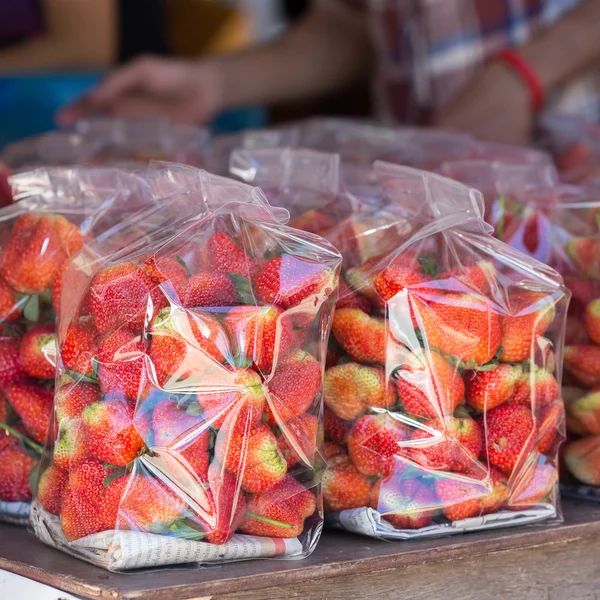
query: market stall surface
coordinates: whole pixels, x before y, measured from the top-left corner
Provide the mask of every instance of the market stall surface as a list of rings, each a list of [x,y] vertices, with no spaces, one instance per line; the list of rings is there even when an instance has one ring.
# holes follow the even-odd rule
[[[564,500],[565,525],[509,529],[463,535],[444,539],[391,543],[348,534],[326,531],[314,554],[306,560],[294,561],[269,560],[241,562],[217,567],[164,569],[123,574],[114,574],[72,558],[42,544],[25,530],[0,524],[0,569],[40,582],[82,598],[163,600],[217,600],[233,598],[260,600],[300,598],[310,600],[343,598],[347,600],[374,598],[422,600],[434,598],[492,600],[510,598],[525,600],[596,599],[600,593],[600,505]]]

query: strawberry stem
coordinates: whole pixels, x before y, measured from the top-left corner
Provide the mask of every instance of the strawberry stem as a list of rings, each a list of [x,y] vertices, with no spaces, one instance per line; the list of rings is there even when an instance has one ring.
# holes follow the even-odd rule
[[[30,447],[41,455],[43,452],[43,448],[41,445],[27,437],[27,436],[16,430],[7,424],[0,421],[0,428]]]
[[[286,529],[291,529],[295,526],[288,523],[281,522],[249,512],[246,512],[246,516],[248,517],[264,523],[279,527],[288,528]]]

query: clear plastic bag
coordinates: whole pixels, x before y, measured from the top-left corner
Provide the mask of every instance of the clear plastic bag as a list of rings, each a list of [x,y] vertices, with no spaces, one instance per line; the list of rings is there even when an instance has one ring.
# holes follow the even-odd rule
[[[341,257],[324,239],[286,227],[287,211],[270,207],[260,189],[179,165],[160,164],[147,176],[154,196],[176,198],[179,192],[196,206],[196,215],[162,231],[147,232],[120,252],[100,243],[88,245],[64,275],[70,292],[61,296],[57,388],[53,410],[56,438],[48,445],[32,513],[33,530],[45,543],[110,570],[188,563],[220,562],[270,556],[297,558],[309,555],[318,540],[322,523],[322,504],[320,491],[322,422],[321,397],[323,367]],[[74,330],[88,331],[93,347],[76,370],[67,361]]]
[[[331,525],[372,536],[395,539],[449,535],[461,532],[559,519],[557,452],[564,435],[564,410],[560,389],[564,319],[569,295],[558,273],[493,238],[483,219],[483,198],[479,192],[435,174],[379,162],[374,169],[382,192],[411,225],[407,239],[385,252],[349,269],[344,262],[344,282],[334,317],[324,388],[325,416],[325,454],[329,466],[323,478],[324,505]]]

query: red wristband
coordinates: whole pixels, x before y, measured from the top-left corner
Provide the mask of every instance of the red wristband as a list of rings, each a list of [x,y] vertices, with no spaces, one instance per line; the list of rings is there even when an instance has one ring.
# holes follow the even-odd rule
[[[544,93],[543,88],[537,73],[527,61],[523,57],[520,53],[512,49],[504,49],[496,55],[496,58],[510,65],[519,75],[529,89],[532,108],[536,114],[544,107]]]

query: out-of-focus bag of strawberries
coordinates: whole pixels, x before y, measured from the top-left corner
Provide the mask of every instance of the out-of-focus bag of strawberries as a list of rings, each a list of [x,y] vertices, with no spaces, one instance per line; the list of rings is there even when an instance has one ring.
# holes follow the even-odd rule
[[[0,519],[15,523],[27,523],[31,496],[30,477],[41,455],[51,414],[55,373],[56,349],[55,318],[64,270],[69,261],[89,240],[114,226],[117,219],[144,206],[147,195],[139,178],[111,169],[62,169],[56,168],[26,172],[9,177],[8,184],[15,203],[0,210],[0,386],[2,394],[0,401]],[[112,211],[118,203],[118,218]]]
[[[260,557],[302,558],[313,550],[322,528],[321,460],[323,368],[341,257],[324,239],[286,227],[287,212],[270,207],[260,189],[180,165],[162,164],[147,175],[154,194],[165,198],[184,188],[192,192],[197,215],[174,228],[148,234],[121,251],[105,254],[102,244],[89,244],[64,274],[71,293],[61,296],[57,387],[53,411],[55,438],[48,443],[32,511],[33,530],[44,542],[110,570],[185,563],[221,562]],[[86,339],[86,348],[72,354],[73,339]]]

